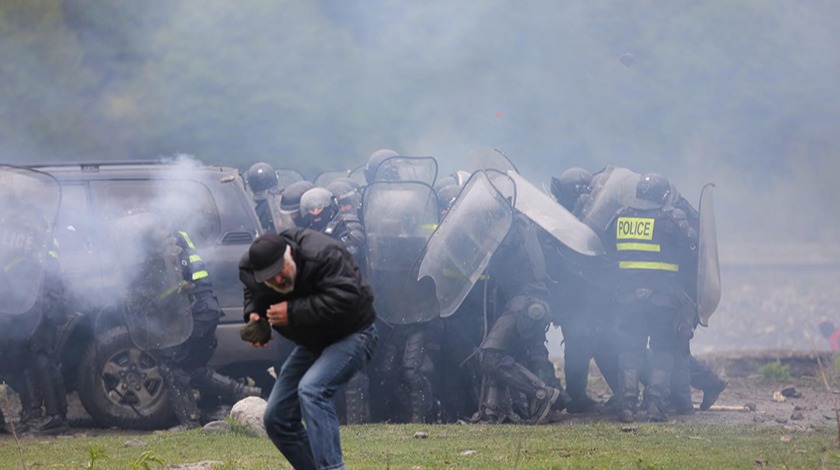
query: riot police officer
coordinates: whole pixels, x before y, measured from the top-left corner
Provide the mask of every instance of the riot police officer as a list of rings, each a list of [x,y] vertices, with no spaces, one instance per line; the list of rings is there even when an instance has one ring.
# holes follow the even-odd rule
[[[327,185],[326,189],[330,191],[336,199],[339,211],[357,214],[358,219],[358,212],[361,206],[361,196],[357,187],[351,184],[350,178],[341,178],[332,182]]]
[[[279,192],[277,175],[272,166],[264,162],[259,162],[250,166],[245,175],[245,179],[253,195],[255,206],[255,210],[262,227],[266,232],[275,233],[277,230],[271,205],[272,201],[270,196],[275,192]]]
[[[310,189],[315,187],[313,183],[305,180],[301,180],[293,183],[286,187],[281,194],[280,205],[280,214],[284,227],[293,227],[298,226],[301,215],[300,212],[300,201],[303,194]]]
[[[380,171],[380,165],[389,158],[400,156],[399,153],[390,149],[384,148],[376,151],[371,154],[365,167],[364,172],[365,177],[368,184],[372,183],[376,178],[377,172]],[[388,175],[384,175],[386,180],[392,180],[399,179],[394,175]]]
[[[690,227],[684,212],[670,205],[671,185],[663,175],[651,173],[642,176],[637,185],[636,198],[613,218],[607,232],[610,237],[610,247],[618,264],[619,276],[616,297],[621,307],[619,322],[620,340],[619,367],[621,406],[618,417],[621,422],[632,422],[638,399],[640,373],[645,364],[645,347],[649,338],[651,351],[650,377],[646,392],[648,418],[652,421],[666,420],[665,407],[675,355],[681,343],[677,333],[684,305],[685,293],[679,277],[680,270],[691,263],[696,251],[697,232]]]
[[[217,346],[216,329],[223,313],[213,290],[208,271],[192,240],[186,231],[169,231],[156,216],[141,209],[134,209],[130,215],[117,221],[117,228],[137,230],[145,261],[129,280],[129,289],[135,294],[133,298],[143,301],[142,297],[155,296],[158,300],[173,295],[185,295],[189,301],[189,312],[192,317],[192,330],[184,341],[174,346],[163,348],[154,352],[159,361],[159,369],[168,393],[171,405],[181,426],[187,429],[199,426],[200,413],[192,388],[198,388],[204,396],[214,396],[225,402],[233,403],[248,396],[259,396],[261,392],[258,388],[248,386],[218,373],[207,365]],[[155,260],[173,256],[180,267],[181,281],[164,292],[154,292],[152,287],[147,284],[154,272],[144,272],[142,268],[155,266]]]
[[[553,310],[563,333],[564,347],[564,372],[567,392],[570,399],[567,409],[570,413],[588,412],[596,408],[599,404],[587,394],[590,361],[594,359],[602,375],[614,394],[618,391],[618,353],[615,348],[613,318],[614,307],[611,292],[566,269],[566,261],[555,254],[559,253],[552,239],[546,238],[544,242],[552,278],[559,282],[552,285]],[[558,202],[580,219],[583,210],[591,199],[593,176],[589,171],[578,167],[566,169],[559,177],[552,177],[550,189],[551,193]]]
[[[512,228],[491,260],[487,271],[490,278],[495,281],[496,301],[501,311],[480,346],[480,366],[483,374],[482,399],[475,421],[500,422],[508,419],[535,424],[546,423],[553,410],[562,410],[568,401],[549,361],[545,341],[545,334],[551,321],[548,303],[548,291],[545,285],[545,263],[533,223],[517,212]],[[504,397],[506,393],[510,396],[513,415],[507,408]],[[519,400],[520,396],[525,398],[525,403]]]

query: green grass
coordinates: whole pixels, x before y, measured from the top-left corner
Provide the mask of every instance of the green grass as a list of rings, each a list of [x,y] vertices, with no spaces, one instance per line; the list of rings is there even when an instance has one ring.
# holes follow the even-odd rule
[[[434,469],[457,468],[488,469],[559,469],[563,468],[630,469],[678,469],[759,468],[763,463],[773,468],[840,468],[840,456],[835,429],[829,428],[795,434],[780,427],[760,426],[669,425],[637,424],[633,432],[623,432],[617,423],[563,424],[536,427],[505,425],[367,425],[342,427],[342,439],[346,462],[351,469]],[[26,438],[20,442],[29,469],[106,469],[163,468],[157,461],[174,464],[213,460],[223,461],[222,469],[267,469],[290,468],[267,439],[251,437],[236,432],[223,435],[205,435],[199,430],[178,433],[134,434],[63,438]],[[15,442],[9,435],[0,438],[0,469],[23,469]],[[132,438],[144,440],[147,446],[126,448],[123,443]],[[413,437],[417,430],[427,431],[429,438],[419,440]],[[467,450],[477,451],[474,455],[460,455]]]

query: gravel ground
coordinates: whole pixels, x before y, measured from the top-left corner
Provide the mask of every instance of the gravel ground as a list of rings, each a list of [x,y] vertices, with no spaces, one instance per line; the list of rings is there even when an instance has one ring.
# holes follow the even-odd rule
[[[695,354],[731,351],[756,350],[795,350],[800,351],[829,350],[828,342],[820,335],[817,326],[821,318],[827,317],[840,326],[840,265],[782,266],[724,267],[721,272],[722,286],[722,299],[719,307],[710,320],[708,328],[699,327],[691,348]]]

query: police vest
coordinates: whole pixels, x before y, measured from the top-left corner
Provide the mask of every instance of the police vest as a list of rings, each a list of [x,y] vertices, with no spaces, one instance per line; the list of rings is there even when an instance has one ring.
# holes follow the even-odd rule
[[[625,272],[636,272],[668,277],[674,277],[680,271],[679,256],[673,238],[676,227],[669,227],[673,222],[666,217],[660,210],[644,210],[626,209],[616,217],[614,230],[618,267]]]
[[[184,250],[181,262],[186,273],[185,280],[194,283],[194,287],[190,293],[194,295],[212,291],[212,286],[206,266],[196,249],[196,248],[186,231],[179,231],[180,240],[176,238],[177,242]]]

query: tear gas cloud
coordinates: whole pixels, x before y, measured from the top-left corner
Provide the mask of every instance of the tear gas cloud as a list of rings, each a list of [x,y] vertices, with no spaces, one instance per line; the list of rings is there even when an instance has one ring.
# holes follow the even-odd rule
[[[524,175],[539,186],[572,165],[596,171],[608,164],[667,175],[694,205],[703,183],[713,181],[723,264],[756,265],[809,262],[837,265],[840,220],[833,189],[840,162],[834,155],[840,141],[835,129],[840,109],[834,78],[840,75],[840,3],[830,1],[798,2],[588,2],[435,1],[412,4],[392,0],[242,3],[220,1],[101,2],[78,0],[0,6],[0,67],[3,71],[0,152],[5,162],[139,158],[188,151],[205,162],[243,167],[260,160],[313,175],[321,170],[361,165],[373,150],[387,146],[407,155],[434,155],[445,173],[463,166],[470,149],[491,145],[509,154]],[[838,315],[835,299],[824,299],[778,315],[809,325],[817,315]],[[725,293],[719,321],[739,315]],[[750,279],[734,285],[760,292],[767,286]],[[822,276],[837,280],[836,269]],[[794,287],[792,298],[806,298]]]

